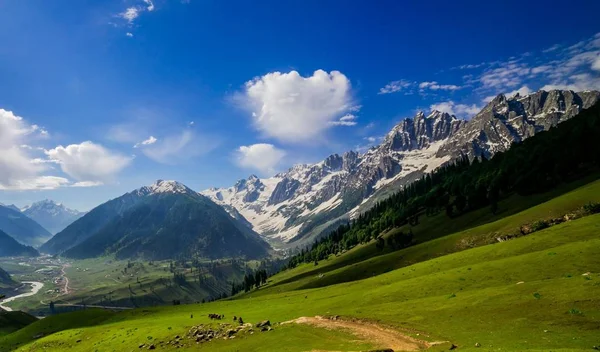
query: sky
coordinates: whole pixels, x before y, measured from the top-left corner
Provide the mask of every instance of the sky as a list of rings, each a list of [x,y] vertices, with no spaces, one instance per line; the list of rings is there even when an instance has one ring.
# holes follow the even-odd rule
[[[526,94],[542,89],[600,90],[600,1],[570,1],[568,11],[550,1],[351,1],[104,0],[0,1],[0,203],[22,206],[47,198],[84,211],[158,179],[175,179],[198,191],[211,187],[227,187],[252,173],[265,178],[299,163],[316,163],[329,155],[354,149],[362,151],[377,143],[396,123],[421,111],[441,110],[468,120],[497,94]]]

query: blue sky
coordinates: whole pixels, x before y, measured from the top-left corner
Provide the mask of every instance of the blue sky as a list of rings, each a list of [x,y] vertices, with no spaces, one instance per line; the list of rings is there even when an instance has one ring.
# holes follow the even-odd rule
[[[107,1],[34,0],[0,2],[0,202],[22,206],[48,197],[82,211],[160,178],[179,180],[197,191],[213,186],[228,186],[252,173],[265,177],[299,162],[316,162],[330,154],[369,147],[399,121],[421,110],[441,109],[469,119],[493,95],[555,88],[579,90],[600,88],[600,27],[597,16],[600,11],[599,1],[572,1],[568,12],[549,1],[513,1],[493,2],[471,1],[291,1],[125,0]]]

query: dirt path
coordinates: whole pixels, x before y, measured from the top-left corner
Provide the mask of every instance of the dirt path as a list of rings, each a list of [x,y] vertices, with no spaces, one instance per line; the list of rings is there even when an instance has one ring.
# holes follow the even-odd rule
[[[69,264],[65,264],[62,266],[61,273],[64,280],[63,295],[66,295],[70,293],[69,288],[69,280],[67,276],[66,277],[66,273],[65,269],[70,266]]]
[[[431,344],[413,338],[402,334],[400,332],[367,322],[324,318],[320,316],[314,317],[301,317],[297,319],[282,323],[283,324],[291,323],[306,324],[321,328],[330,329],[341,329],[348,330],[353,334],[374,344],[382,348],[389,348],[395,351],[417,351],[425,347],[430,347]]]

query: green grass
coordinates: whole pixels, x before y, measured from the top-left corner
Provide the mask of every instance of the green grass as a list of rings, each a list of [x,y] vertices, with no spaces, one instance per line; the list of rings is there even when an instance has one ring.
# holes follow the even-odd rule
[[[315,265],[303,265],[270,278],[270,285],[235,298],[211,303],[138,309],[117,313],[100,310],[90,310],[52,316],[6,336],[0,338],[0,351],[18,350],[23,351],[111,351],[134,350],[142,343],[168,341],[176,335],[184,335],[193,324],[215,324],[205,316],[210,313],[242,316],[246,322],[254,323],[266,319],[279,323],[302,316],[331,315],[364,319],[396,328],[411,336],[431,341],[451,341],[463,350],[546,351],[585,351],[600,343],[597,332],[600,323],[600,214],[585,217],[504,242],[496,242],[495,237],[516,232],[520,226],[537,220],[561,216],[591,201],[600,201],[600,180],[585,185],[571,184],[547,194],[528,198],[512,197],[503,201],[504,215],[495,215],[483,210],[450,220],[440,215],[423,219],[413,230],[421,240],[430,240],[397,252],[373,252],[374,244],[367,244]],[[203,346],[215,351],[256,351],[277,349],[283,351],[333,350],[337,351],[364,350],[381,347],[343,331],[318,329],[308,326],[274,324],[274,331],[242,336],[234,340],[215,341]],[[104,274],[115,269],[108,265],[102,271],[71,273],[76,280],[92,289],[106,284]],[[447,345],[430,349],[434,351],[449,349]],[[194,342],[183,349],[198,349]],[[48,335],[38,339],[32,339],[41,333]]]
[[[600,275],[596,272],[600,265],[600,215],[594,215],[552,227],[518,239],[466,250],[422,262],[367,279],[319,288],[268,294],[254,292],[241,299],[196,305],[142,309],[115,314],[102,321],[102,325],[70,329],[21,346],[23,351],[51,350],[95,351],[133,349],[148,340],[148,336],[157,341],[184,334],[192,324],[207,323],[206,314],[210,312],[242,316],[246,322],[256,322],[264,319],[279,322],[303,316],[335,314],[373,320],[436,340],[448,340],[466,350],[476,350],[475,342],[488,349],[541,351],[546,350],[576,351],[587,350],[597,343],[597,328],[600,321]],[[351,338],[339,332],[297,326],[281,327],[276,325],[273,332],[256,334],[236,341],[219,341],[211,344],[211,351],[260,350],[276,347],[282,351],[320,350],[357,350],[345,344]],[[29,341],[44,320],[0,340],[0,346],[5,347]],[[68,314],[55,317],[67,321],[82,320]],[[592,271],[587,280],[581,274]]]

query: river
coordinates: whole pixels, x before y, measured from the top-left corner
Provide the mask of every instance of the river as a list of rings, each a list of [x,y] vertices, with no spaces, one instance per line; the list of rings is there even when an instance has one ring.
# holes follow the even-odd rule
[[[30,292],[25,293],[15,296],[4,299],[4,300],[0,301],[0,308],[4,309],[6,311],[14,311],[9,307],[8,307],[4,305],[8,303],[16,300],[20,298],[28,297],[37,294],[44,285],[43,283],[39,282],[30,281],[21,282],[24,284],[28,284],[32,287]]]

